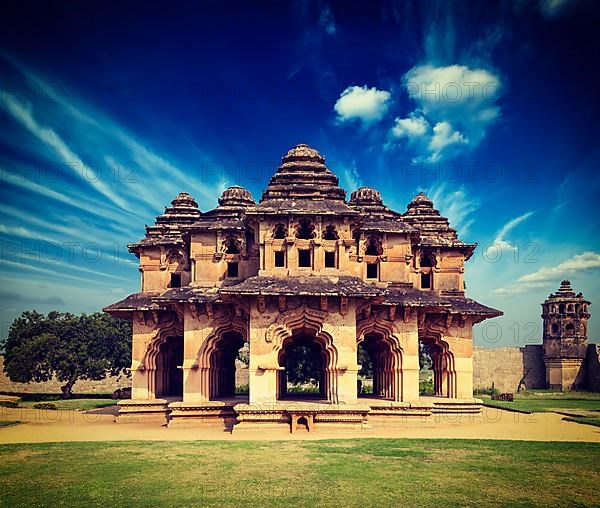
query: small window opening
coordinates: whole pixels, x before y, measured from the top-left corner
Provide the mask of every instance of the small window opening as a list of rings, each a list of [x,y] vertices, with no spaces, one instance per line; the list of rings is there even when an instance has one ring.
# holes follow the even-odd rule
[[[284,224],[278,223],[275,227],[273,235],[274,240],[275,239],[285,239],[287,235],[286,228]]]
[[[296,229],[296,238],[301,239],[313,239],[315,236],[314,230],[315,228],[313,224],[307,219],[301,219]]]
[[[335,252],[330,252],[326,251],[325,254],[325,267],[328,268],[335,268]]]
[[[173,288],[177,288],[181,287],[181,274],[179,273],[171,273],[170,287]]]
[[[310,250],[306,249],[303,249],[298,251],[298,266],[301,267],[310,268],[311,266],[311,259]]]
[[[328,225],[325,230],[323,234],[323,239],[326,240],[338,240],[339,236],[334,225]]]
[[[559,329],[558,325],[559,324],[553,323],[551,327],[552,334],[557,334]]]
[[[238,263],[236,262],[228,262],[227,265],[227,277],[230,278],[237,278],[238,276]]]
[[[231,237],[227,239],[225,254],[239,254],[240,252],[237,241],[235,238]]]
[[[382,254],[383,250],[379,242],[376,238],[370,238],[367,243],[366,249],[365,251],[365,255],[370,256],[378,256]]]
[[[421,273],[421,288],[424,289],[431,289],[432,287],[431,273]]]
[[[284,267],[285,265],[285,253],[282,251],[276,251],[275,254],[275,267]]]
[[[378,279],[378,264],[376,263],[368,263],[367,266],[367,278],[370,279]]]
[[[421,256],[420,261],[420,266],[423,267],[433,267],[435,263],[434,260],[433,255],[432,255],[428,253],[425,253]]]
[[[574,329],[574,327],[573,323],[567,323],[565,327],[565,331],[570,334],[573,333]]]

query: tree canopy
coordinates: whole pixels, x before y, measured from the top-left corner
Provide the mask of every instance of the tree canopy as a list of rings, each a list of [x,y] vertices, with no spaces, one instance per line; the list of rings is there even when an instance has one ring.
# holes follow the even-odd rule
[[[64,398],[71,398],[73,385],[78,379],[103,380],[108,374],[118,375],[128,370],[131,360],[131,324],[104,313],[98,313],[77,315],[55,311],[50,312],[46,315],[33,311],[24,311],[12,324],[7,338],[1,345],[5,352],[4,369],[10,379],[15,382],[39,382],[48,381],[54,376],[63,384],[61,388]]]

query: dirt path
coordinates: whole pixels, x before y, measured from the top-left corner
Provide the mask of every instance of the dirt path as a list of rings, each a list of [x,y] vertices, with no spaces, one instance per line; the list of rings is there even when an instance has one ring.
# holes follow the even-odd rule
[[[581,441],[600,442],[600,428],[561,420],[564,416],[553,413],[538,413],[529,415],[485,407],[482,415],[440,416],[431,421],[410,420],[391,426],[356,432],[314,433],[303,432],[292,435],[285,432],[261,431],[229,434],[215,429],[193,428],[168,428],[155,424],[115,424],[109,409],[95,413],[86,413],[62,410],[56,411],[0,408],[0,420],[20,420],[26,423],[0,429],[0,443],[18,443],[80,441],[221,439],[226,440],[281,440],[371,437],[471,439],[501,439],[547,441]]]

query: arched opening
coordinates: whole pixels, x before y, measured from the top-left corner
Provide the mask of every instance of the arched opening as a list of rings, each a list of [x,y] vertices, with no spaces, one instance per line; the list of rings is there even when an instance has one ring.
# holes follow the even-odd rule
[[[210,371],[209,376],[209,396],[210,400],[226,399],[234,397],[236,392],[236,359],[238,359],[240,349],[244,346],[244,340],[241,334],[235,331],[231,331],[222,334],[216,341],[214,350],[211,352],[209,360]]]
[[[554,336],[555,335],[558,333],[559,329],[559,327],[557,323],[553,323],[551,326],[551,332]]]
[[[308,431],[309,429],[308,421],[306,417],[302,416],[297,420],[297,429],[300,429]]]
[[[419,259],[420,271],[420,285],[421,289],[433,289],[433,268],[436,263],[435,256],[431,252],[425,251],[421,254]]]
[[[323,233],[323,239],[326,240],[337,240],[339,239],[339,235],[337,231],[336,230],[335,225],[331,224],[327,226],[326,226],[325,230]]]
[[[565,305],[561,303],[560,305],[559,303],[559,312],[560,314],[564,314],[565,310]]]
[[[573,323],[570,322],[566,324],[565,329],[566,334],[573,334],[574,330],[574,326]]]
[[[379,256],[383,254],[383,249],[378,239],[373,237],[372,237],[367,240],[365,252],[365,256]]]
[[[423,252],[420,258],[420,266],[422,267],[426,267],[430,268],[434,266],[435,266],[435,258],[432,253],[427,252]]]
[[[424,382],[422,386],[421,380],[425,378],[427,374],[422,375],[420,371],[420,390],[423,389],[422,395],[431,395],[439,397],[455,397],[456,390],[454,386],[455,382],[454,361],[452,353],[448,349],[447,344],[433,337],[419,337],[419,346],[420,364],[426,367],[425,371],[432,370],[432,389]],[[427,365],[430,360],[430,367]]]
[[[285,225],[281,223],[278,223],[275,227],[273,233],[273,238],[276,239],[285,239],[287,236],[287,230]]]
[[[301,219],[298,224],[296,228],[296,238],[309,240],[315,237],[314,229],[316,229],[309,219]]]
[[[278,359],[281,369],[278,373],[278,399],[302,398],[321,399],[327,398],[327,381],[326,368],[329,362],[328,354],[323,343],[311,334],[302,332],[294,335],[284,341]]]
[[[183,372],[182,368],[183,364],[183,337],[179,336],[169,337],[159,346],[155,361],[155,380],[154,393],[157,398],[164,397],[181,397],[183,394]]]
[[[240,248],[239,243],[235,237],[229,236],[225,241],[225,254],[240,254]]]
[[[401,354],[392,347],[392,343],[379,333],[367,333],[358,345],[358,355],[357,362],[361,366],[358,373],[358,396],[394,400],[401,400],[402,389],[401,362]]]
[[[419,396],[435,396],[434,381],[434,370],[433,359],[426,341],[419,341]]]

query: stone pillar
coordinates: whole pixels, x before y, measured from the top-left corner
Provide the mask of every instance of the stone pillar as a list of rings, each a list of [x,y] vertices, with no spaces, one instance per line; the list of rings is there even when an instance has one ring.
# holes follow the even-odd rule
[[[447,359],[449,364],[447,369],[448,379],[448,391],[447,396],[451,398],[472,398],[473,394],[472,327],[470,319],[462,320],[454,318],[447,330],[447,334],[441,338],[449,345],[448,352],[451,356]]]
[[[135,312],[132,324],[132,364],[131,368],[132,374],[132,399],[139,400],[147,400],[156,398],[150,377],[154,374],[153,369],[149,369],[144,363],[149,343],[154,331],[154,327],[146,325],[143,312]]]
[[[184,331],[183,394],[183,398],[184,402],[191,402],[208,401],[210,396],[209,391],[209,365],[203,365],[199,357],[199,353],[207,338],[213,331],[209,318],[205,313],[200,313],[198,309],[192,304],[187,304],[185,308]]]

